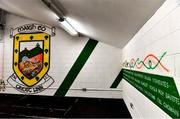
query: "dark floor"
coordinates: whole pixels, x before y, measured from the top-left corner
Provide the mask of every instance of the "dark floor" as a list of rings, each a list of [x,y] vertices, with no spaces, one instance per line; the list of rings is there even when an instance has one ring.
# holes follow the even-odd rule
[[[0,118],[3,117],[35,117],[35,118],[39,117],[43,117],[64,118],[93,118],[131,118],[131,117],[123,100],[121,99],[109,99],[89,98],[84,98],[64,97],[54,97],[34,96],[14,95],[8,95],[0,94]]]

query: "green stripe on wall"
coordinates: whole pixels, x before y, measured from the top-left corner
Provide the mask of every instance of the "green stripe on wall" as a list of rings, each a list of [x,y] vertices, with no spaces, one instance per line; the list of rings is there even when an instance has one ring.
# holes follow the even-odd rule
[[[55,96],[65,96],[72,84],[76,78],[86,62],[91,54],[95,48],[98,42],[98,41],[90,39],[89,40],[85,46],[77,59],[73,65],[65,78],[63,82],[58,89],[55,94]]]
[[[123,77],[123,71],[122,69],[112,84],[110,88],[117,88],[119,84]]]

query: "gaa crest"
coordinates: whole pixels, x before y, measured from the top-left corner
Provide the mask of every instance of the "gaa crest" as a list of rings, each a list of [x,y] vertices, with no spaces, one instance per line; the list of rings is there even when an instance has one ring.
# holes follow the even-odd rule
[[[53,28],[50,28],[46,26],[38,24],[28,24],[11,30],[11,37],[13,36],[13,61],[12,66],[14,73],[8,79],[8,83],[17,90],[23,93],[37,93],[42,91],[51,86],[54,81],[52,77],[47,74],[50,67],[50,42],[52,34],[53,36],[55,35],[54,30]],[[48,32],[48,30],[52,32],[51,36]],[[16,35],[12,35],[15,31]]]

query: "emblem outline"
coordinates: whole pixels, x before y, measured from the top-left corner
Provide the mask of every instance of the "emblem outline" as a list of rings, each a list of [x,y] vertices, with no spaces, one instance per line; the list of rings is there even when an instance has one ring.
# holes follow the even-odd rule
[[[24,85],[26,85],[27,87],[32,87],[36,85],[42,80],[42,78],[47,74],[50,68],[50,46],[51,46],[51,35],[47,33],[44,32],[32,32],[32,33],[19,33],[13,36],[13,61],[12,61],[12,68],[14,72],[17,76],[19,80],[21,81]],[[18,51],[18,53],[15,53],[15,49],[17,49],[15,48],[15,42],[17,39],[16,38],[18,35],[21,36],[21,35],[26,35],[26,38],[27,36],[33,36],[33,37],[38,35],[40,35],[40,34],[44,36],[44,38],[43,39],[33,40],[33,39],[30,39],[30,37],[29,37],[29,40],[26,39],[24,40],[24,39],[21,41],[18,40],[17,42],[18,42],[18,50],[20,50],[20,42],[33,42],[33,41],[42,41],[43,42],[42,47],[43,47],[43,61],[42,61],[43,65],[41,71],[36,75],[37,76],[31,79],[30,80],[35,79],[36,81],[35,83],[31,84],[28,85],[27,81],[26,81],[26,84],[25,81],[22,80],[26,80],[26,79],[29,80],[28,78],[20,71],[20,69],[19,69],[19,65],[17,64],[17,66],[18,68],[17,68],[19,70],[20,74],[17,73],[17,70],[15,70],[15,67],[16,67],[15,64],[16,62],[19,63],[19,61],[18,62],[17,61],[15,61],[15,56],[14,56],[15,54],[18,54],[17,57],[19,57],[19,53],[20,51]],[[48,66],[47,66],[47,70],[45,71],[45,73],[42,73],[41,77],[38,79],[38,82],[37,79],[35,79],[42,71],[45,68],[45,64],[44,64],[45,62],[44,62],[44,58],[45,57],[44,54],[45,54],[45,49],[47,49],[45,48],[45,44],[44,41],[48,39],[48,57],[47,57],[48,58]],[[21,79],[21,76],[19,75],[22,74],[22,76],[24,76],[25,79]],[[48,38],[46,39],[45,36],[48,36]],[[19,58],[17,60],[19,60]],[[43,40],[43,39],[45,39]],[[43,35],[44,34],[44,35]],[[27,40],[27,41],[26,40]]]

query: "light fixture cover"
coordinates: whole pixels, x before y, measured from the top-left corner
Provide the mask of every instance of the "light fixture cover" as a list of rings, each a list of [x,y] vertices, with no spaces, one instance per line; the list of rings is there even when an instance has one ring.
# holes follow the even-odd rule
[[[78,36],[78,33],[66,19],[67,18],[61,18],[58,20],[61,27],[66,31],[73,36]]]

